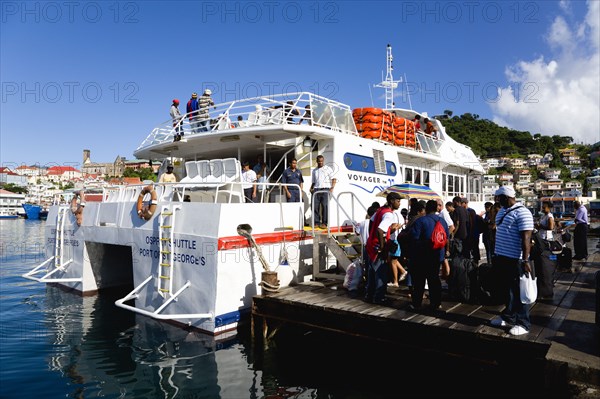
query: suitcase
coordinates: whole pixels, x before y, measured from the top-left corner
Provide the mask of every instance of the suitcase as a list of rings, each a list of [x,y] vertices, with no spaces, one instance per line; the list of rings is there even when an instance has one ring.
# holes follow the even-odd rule
[[[487,305],[501,305],[504,301],[499,292],[496,282],[497,282],[497,278],[494,273],[493,265],[490,263],[482,263],[471,272],[471,293],[472,299],[480,304]]]
[[[572,267],[572,250],[569,248],[565,246],[562,251],[560,255],[558,255],[558,269],[562,271],[570,271]]]
[[[448,287],[450,295],[455,299],[466,304],[471,301],[471,284],[470,277],[474,269],[473,260],[465,258],[461,256],[454,256],[450,265],[451,270],[449,279],[448,280]]]
[[[534,258],[534,265],[538,291],[538,298],[543,299],[549,299],[553,297],[553,286],[554,288],[553,279],[554,273],[556,269],[558,261],[557,259],[559,255],[554,254],[552,251],[546,250]]]

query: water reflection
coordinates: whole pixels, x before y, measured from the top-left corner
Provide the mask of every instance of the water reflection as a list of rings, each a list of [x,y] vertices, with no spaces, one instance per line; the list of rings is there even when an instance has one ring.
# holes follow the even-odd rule
[[[69,379],[74,388],[68,395],[73,397],[88,396],[173,398],[187,398],[252,397],[250,391],[261,397],[261,389],[256,383],[260,381],[242,352],[243,348],[235,335],[217,340],[213,337],[162,322],[114,307],[114,300],[123,296],[127,289],[105,292],[93,297],[82,297],[65,292],[58,287],[47,286],[46,291],[46,324],[53,350],[48,359],[50,369],[58,372]]]

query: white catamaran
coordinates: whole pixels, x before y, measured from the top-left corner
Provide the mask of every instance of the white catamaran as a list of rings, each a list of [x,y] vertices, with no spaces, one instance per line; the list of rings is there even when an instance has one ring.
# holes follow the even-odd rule
[[[116,305],[155,319],[184,324],[217,335],[236,328],[241,316],[249,312],[252,297],[265,289],[276,289],[273,284],[261,283],[261,273],[266,270],[277,273],[278,285],[284,286],[325,276],[338,277],[360,250],[356,244],[336,247],[340,239],[351,240],[354,224],[365,217],[366,209],[387,186],[408,183],[428,186],[446,201],[457,195],[469,198],[472,208],[483,209],[481,187],[483,168],[471,149],[449,138],[439,120],[431,118],[437,134],[416,130],[412,121],[416,115],[428,116],[412,110],[394,108],[392,100],[396,84],[391,75],[391,49],[387,46],[388,74],[380,86],[386,88],[386,109],[360,108],[353,110],[347,105],[307,92],[251,98],[218,104],[207,122],[208,131],[195,132],[186,115],[183,120],[183,140],[173,141],[176,133],[171,120],[155,127],[134,153],[137,158],[161,159],[160,175],[172,164],[181,181],[105,188],[101,197],[94,201],[83,192],[68,205],[57,204],[51,207],[46,224],[47,260],[23,276],[37,281],[56,284],[89,295],[108,287],[130,285],[132,289],[128,295],[116,301]],[[334,170],[337,183],[329,198],[328,228],[324,230],[314,228],[309,189],[317,155],[323,155],[326,164]],[[261,154],[271,170],[267,182],[261,183],[255,203],[245,203],[239,160],[254,160]],[[287,203],[280,177],[293,158],[297,159],[304,181],[301,201]]]

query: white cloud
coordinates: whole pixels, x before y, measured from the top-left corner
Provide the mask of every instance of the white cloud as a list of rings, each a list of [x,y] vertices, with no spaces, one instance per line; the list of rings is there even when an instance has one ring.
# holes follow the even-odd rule
[[[491,105],[495,122],[515,129],[550,135],[572,136],[576,142],[593,143],[600,140],[600,2],[592,0],[587,2],[587,13],[584,20],[569,24],[565,18],[558,16],[554,20],[546,37],[547,41],[554,53],[552,59],[548,61],[542,56],[530,61],[521,61],[506,69],[505,74],[512,85],[499,89],[499,100]]]

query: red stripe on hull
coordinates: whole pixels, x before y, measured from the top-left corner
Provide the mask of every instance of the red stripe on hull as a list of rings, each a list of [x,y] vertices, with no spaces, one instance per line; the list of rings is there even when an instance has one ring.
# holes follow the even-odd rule
[[[291,231],[267,233],[255,234],[252,236],[258,245],[270,244],[274,244],[286,241],[288,242],[299,241],[308,239],[312,239],[312,235],[308,231],[298,230]],[[225,250],[249,247],[249,243],[247,239],[239,235],[237,236],[220,237],[218,240],[218,250]],[[332,232],[353,232],[352,226],[344,226],[340,227],[333,227],[329,230]],[[326,230],[317,230],[321,232],[326,233]]]

